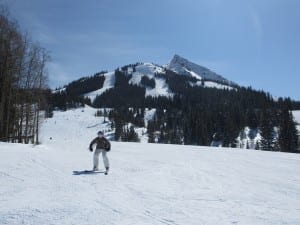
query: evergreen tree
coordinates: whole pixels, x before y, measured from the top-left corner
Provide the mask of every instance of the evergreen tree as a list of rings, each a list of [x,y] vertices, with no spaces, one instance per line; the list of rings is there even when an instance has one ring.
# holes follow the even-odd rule
[[[279,130],[279,138],[278,136],[279,141],[279,145],[280,151],[289,152],[296,152],[298,147],[298,136],[295,122],[294,122],[292,113],[287,109],[289,108],[285,108],[281,113],[281,117],[280,115],[281,120]]]
[[[148,87],[152,89],[155,88],[155,79],[153,78],[151,79],[147,77],[149,76],[144,75],[141,79],[141,84],[145,86],[146,87]]]
[[[148,139],[148,143],[155,143],[155,138],[154,134],[155,130],[155,126],[154,121],[148,121],[147,127]]]
[[[248,125],[250,129],[254,129],[258,128],[259,122],[259,120],[255,112],[251,107],[248,111],[247,109],[246,118],[247,127]]]
[[[258,142],[256,142],[255,146],[255,150],[260,150],[260,143]]]
[[[270,151],[274,150],[276,140],[274,139],[275,135],[274,130],[274,126],[272,122],[272,115],[270,110],[264,109],[263,110],[261,113],[260,130],[261,137],[261,141],[260,146],[262,150]]]

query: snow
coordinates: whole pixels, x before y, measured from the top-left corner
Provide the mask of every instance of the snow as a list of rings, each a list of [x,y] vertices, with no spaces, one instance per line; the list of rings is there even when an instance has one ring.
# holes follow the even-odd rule
[[[209,81],[205,81],[204,86],[208,88],[214,88],[223,89],[232,90],[233,88],[227,85],[220,84],[215,82]]]
[[[194,72],[192,71],[191,71],[185,70],[190,73],[192,77],[195,77],[197,79],[202,80],[202,77]]]
[[[162,96],[173,97],[173,94],[168,85],[166,82],[166,80],[162,78],[155,78],[155,88],[152,89],[147,87],[146,90],[146,96],[151,96],[155,97]]]
[[[259,143],[261,140],[261,136],[259,132],[259,129],[250,129],[249,127],[245,127],[240,133],[237,139],[236,139],[238,147],[244,149],[248,148],[251,149],[255,149],[258,142]]]
[[[292,112],[293,114],[294,119],[297,124],[297,129],[299,133],[300,136],[300,110],[296,110]]]
[[[163,68],[160,66],[155,65],[151,63],[144,63],[141,65],[136,66],[136,71],[141,73],[144,74],[150,74],[161,73],[163,72]]]
[[[167,84],[165,79],[155,77],[155,73],[163,73],[163,68],[155,65],[151,63],[144,63],[144,64],[137,66],[136,67],[136,72],[133,73],[131,78],[129,82],[131,84],[135,84],[139,85],[141,81],[141,79],[144,75],[148,77],[150,79],[154,79],[155,81],[155,88],[152,88],[146,87],[146,92],[145,97],[150,96],[154,97],[163,96],[171,97],[174,95],[173,94],[169,88],[168,84]]]
[[[232,90],[235,89],[230,86],[221,84],[211,81],[205,81],[203,86],[202,84],[202,81],[197,81],[196,83],[190,82],[189,83],[192,87],[195,86],[202,86],[208,88],[212,88],[223,89]]]
[[[146,108],[145,111],[144,119],[145,127],[147,127],[148,121],[153,120],[156,113],[156,109],[150,109]]]
[[[52,91],[53,94],[59,93],[67,90],[66,89],[65,87],[63,88],[59,88]]]
[[[195,77],[201,80],[202,79],[206,79],[224,83],[224,82],[233,84],[233,82],[228,81],[228,80],[212,71],[202,66],[196,64],[180,56],[175,54],[171,61],[168,65],[167,68],[179,74]]]
[[[300,123],[300,110],[296,110],[292,112],[293,114],[294,120],[298,123]]]
[[[287,153],[192,146],[112,142],[112,150],[108,154],[111,165],[110,175],[106,176],[102,174],[82,175],[73,175],[72,171],[92,169],[92,154],[86,149],[98,130],[105,130],[107,136],[111,135],[110,123],[103,123],[103,117],[94,117],[96,109],[86,107],[64,112],[55,112],[53,118],[45,120],[42,129],[42,145],[35,146],[29,145],[0,143],[0,224],[40,224],[47,225],[54,224],[67,225],[71,224],[126,225],[132,224],[147,225],[165,224],[174,225],[196,224],[215,225],[239,224],[244,225],[298,225],[300,220],[300,155]]]
[[[300,110],[295,110],[294,112],[293,110],[293,115],[295,119],[299,124],[300,120]]]
[[[93,102],[95,98],[99,95],[100,95],[109,89],[113,88],[115,83],[115,76],[114,72],[109,72],[105,74],[104,73],[105,79],[105,80],[102,88],[92,92],[86,94],[83,96],[90,98],[92,102]]]
[[[191,62],[177,55],[175,55],[171,61],[167,68],[179,74],[180,74],[193,77],[199,80],[195,83],[199,86],[203,86],[201,80],[204,79],[214,80],[212,81],[205,81],[204,83],[204,87],[211,88],[226,89],[230,90],[234,89],[232,87],[228,85],[220,84],[219,82],[232,84],[234,83],[227,80],[221,76],[213,72],[206,68]],[[190,82],[191,86],[194,86],[195,84],[194,84]]]

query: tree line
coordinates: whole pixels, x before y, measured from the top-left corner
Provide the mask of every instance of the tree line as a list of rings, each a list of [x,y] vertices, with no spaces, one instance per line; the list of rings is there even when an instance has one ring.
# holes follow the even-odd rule
[[[177,108],[171,106],[173,101],[169,99],[170,105],[163,105],[166,107],[157,107],[153,120],[148,121],[147,127],[148,141],[151,143],[157,143],[176,144],[213,146],[234,147],[242,148],[237,141],[237,137],[246,138],[243,134],[245,127],[250,127],[249,137],[252,142],[252,146],[247,142],[247,149],[257,149],[269,151],[299,152],[298,134],[294,120],[291,111],[291,101],[288,99],[279,99],[278,107],[270,108],[266,107],[253,109],[248,109],[245,111],[238,111],[235,104],[225,109],[217,108],[211,112],[211,108],[204,108],[199,105],[187,108],[181,108],[176,102]],[[128,138],[128,127],[130,127],[130,133],[134,135],[134,127],[144,127],[144,108],[130,108],[118,107],[113,109],[109,116],[115,130],[116,140],[127,141],[138,141],[138,138]],[[261,137],[260,141],[254,142],[255,137],[259,133]],[[132,135],[131,137],[137,137]]]
[[[93,75],[94,76],[83,77],[70,83],[62,88],[59,88],[54,91],[50,97],[49,102],[51,109],[55,109],[66,110],[70,108],[74,108],[84,106],[84,104],[92,105],[90,98],[83,97],[85,93],[88,93],[102,88],[105,79],[104,75],[107,71],[102,71]]]
[[[47,88],[47,81],[46,64],[50,59],[49,55],[45,49],[31,39],[27,33],[22,32],[17,22],[11,17],[7,8],[0,5],[0,141],[6,141],[24,143],[39,143],[40,110],[47,108],[46,100]]]

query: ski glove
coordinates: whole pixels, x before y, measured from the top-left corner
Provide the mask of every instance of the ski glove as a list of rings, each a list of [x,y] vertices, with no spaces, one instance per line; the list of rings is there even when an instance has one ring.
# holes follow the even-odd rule
[[[92,153],[93,149],[91,146],[89,149]]]
[[[107,152],[110,151],[110,146],[106,146],[105,149]]]

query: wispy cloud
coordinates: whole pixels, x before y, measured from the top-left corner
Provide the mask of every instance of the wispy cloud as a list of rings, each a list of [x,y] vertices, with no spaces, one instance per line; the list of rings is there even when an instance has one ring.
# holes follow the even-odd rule
[[[155,46],[148,46],[132,38],[130,34],[117,34],[109,32],[90,31],[86,33],[73,33],[63,34],[55,37],[58,41],[53,46],[55,51],[52,54],[52,61],[49,66],[49,71],[51,87],[55,87],[63,85],[79,77],[93,74],[101,70],[113,70],[123,65],[140,61],[153,61],[153,55],[161,55],[162,52],[166,52],[165,47],[159,45]],[[162,62],[154,62],[158,64]]]
[[[251,9],[250,14],[250,15],[252,26],[254,30],[255,36],[257,41],[258,51],[262,51],[261,50],[263,39],[263,28],[262,24],[261,19],[258,13],[255,9]]]
[[[53,88],[59,87],[64,85],[68,83],[70,80],[70,73],[66,71],[68,70],[61,65],[61,64],[54,62],[49,62],[47,68],[49,74],[50,80],[50,87]]]

